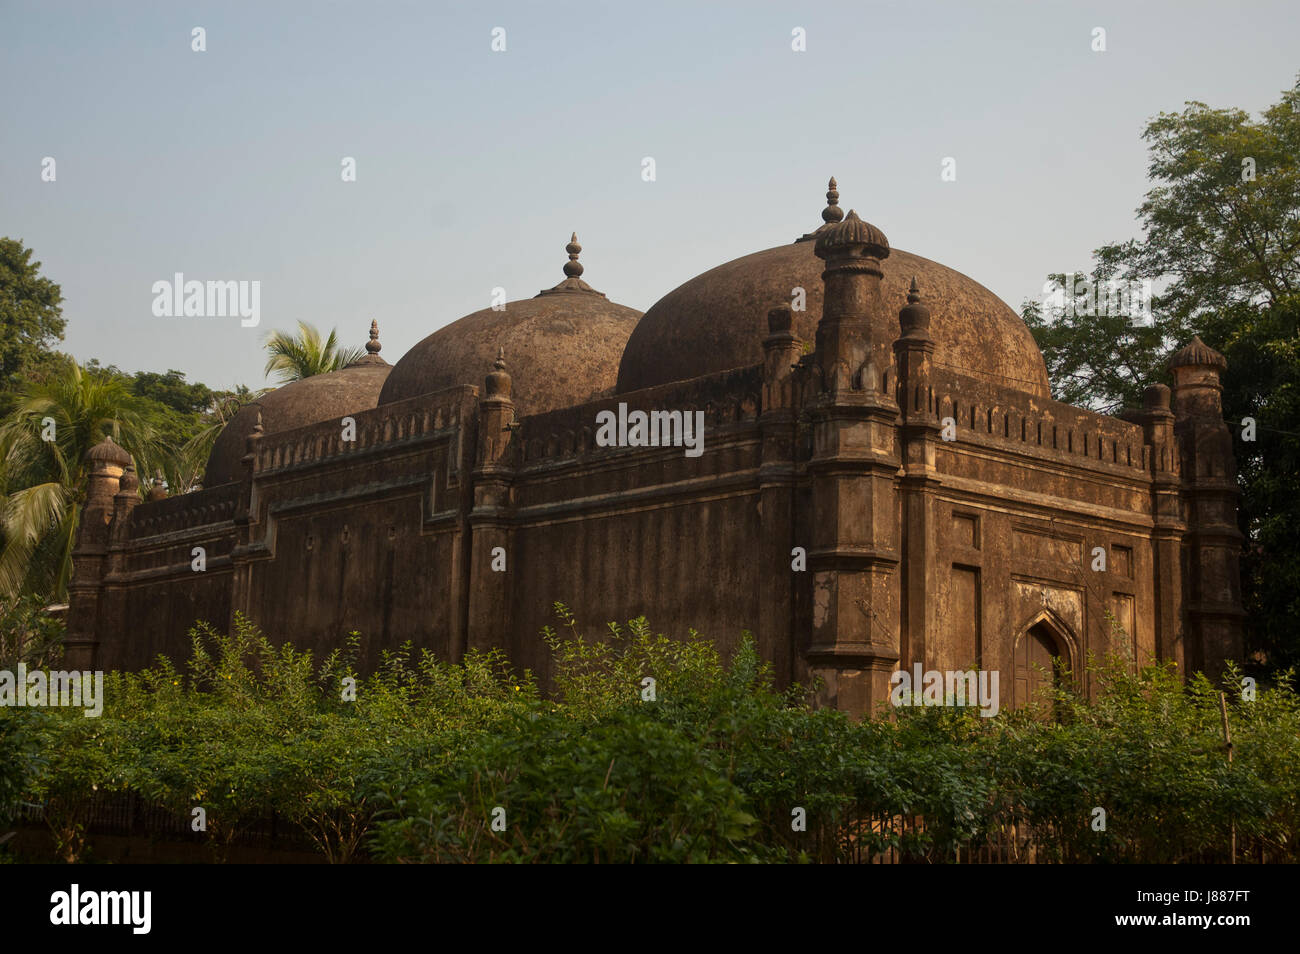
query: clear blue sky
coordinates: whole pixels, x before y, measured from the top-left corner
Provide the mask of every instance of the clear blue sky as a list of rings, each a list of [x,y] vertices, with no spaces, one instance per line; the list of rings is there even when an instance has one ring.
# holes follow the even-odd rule
[[[588,281],[616,301],[644,309],[681,282],[720,262],[792,239],[818,224],[827,176],[838,176],[843,204],[884,229],[892,244],[966,272],[1013,305],[1040,294],[1045,274],[1089,265],[1092,248],[1136,234],[1134,211],[1147,187],[1143,123],[1192,99],[1259,112],[1300,72],[1300,5],[1294,2],[882,3],[352,3],[0,2],[0,234],[23,239],[65,293],[66,351],[131,370],[176,368],[212,386],[263,385],[264,334],[305,318],[359,346],[376,317],[390,363],[435,329],[488,304],[494,285],[521,299],[559,282],[569,232],[579,232]],[[243,329],[237,319],[155,319],[151,286],[179,271],[197,279],[261,281],[262,325]],[[339,180],[343,156],[357,158],[358,182]],[[191,52],[191,28],[206,29],[207,52]],[[57,159],[57,182],[40,181],[44,156]],[[1089,49],[1096,25],[1107,29],[1107,53]],[[491,30],[506,28],[507,52],[491,52]],[[940,162],[957,159],[957,182],[940,181]],[[643,156],[656,158],[657,182],[641,181]],[[807,30],[807,53],[790,50],[794,27]]]

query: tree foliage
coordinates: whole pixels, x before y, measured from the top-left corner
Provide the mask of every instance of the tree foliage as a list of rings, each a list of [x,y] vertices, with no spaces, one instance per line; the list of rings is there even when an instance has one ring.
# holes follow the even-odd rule
[[[337,330],[331,330],[327,338],[323,339],[319,330],[305,321],[299,321],[297,335],[275,330],[267,336],[266,347],[269,355],[265,368],[266,375],[276,374],[283,383],[338,370],[360,359],[366,353],[361,348],[339,348]]]
[[[1218,109],[1193,101],[1180,113],[1160,113],[1146,128],[1151,186],[1137,211],[1142,237],[1096,249],[1094,279],[1150,283],[1155,292],[1149,325],[1121,315],[1049,314],[1042,303],[1025,302],[1023,314],[1043,353],[1057,398],[1107,413],[1139,405],[1142,390],[1152,382],[1172,383],[1166,366],[1170,353],[1197,334],[1227,357],[1223,396],[1225,418],[1236,437],[1241,499],[1239,518],[1247,540],[1242,567],[1248,648],[1272,668],[1300,663],[1300,642],[1294,634],[1300,594],[1300,465],[1300,353],[1297,349],[1297,303],[1300,299],[1300,80],[1256,120],[1241,109]],[[1243,442],[1241,421],[1248,416],[1257,420],[1257,439]],[[1062,275],[1048,276],[1048,289],[1061,289]]]
[[[65,324],[62,314],[62,293],[59,285],[40,275],[41,262],[32,262],[32,250],[24,247],[21,241],[9,238],[0,238],[0,388],[9,387],[16,376],[39,368],[62,338]]]
[[[0,552],[0,594],[10,597],[26,591],[55,599],[63,597],[70,577],[80,506],[85,497],[88,473],[85,453],[108,435],[135,457],[138,466],[163,456],[149,403],[133,394],[121,379],[99,371],[85,371],[73,361],[63,361],[55,372],[39,380],[22,380],[11,396],[10,410],[0,423],[0,484],[6,489],[0,521],[3,530],[3,548]]]
[[[1218,109],[1190,101],[1180,113],[1159,113],[1142,134],[1149,147],[1148,174],[1152,184],[1137,212],[1142,237],[1097,248],[1092,275],[1097,279],[1152,284],[1152,324],[1138,325],[1121,316],[1075,314],[1055,321],[1039,302],[1025,302],[1022,313],[1039,343],[1059,398],[1105,411],[1138,404],[1142,388],[1157,380],[1168,380],[1164,366],[1170,352],[1205,330],[1215,314],[1242,314],[1239,305],[1267,308],[1300,289],[1300,79],[1257,119],[1240,109]],[[1047,276],[1049,287],[1060,288],[1060,274]]]

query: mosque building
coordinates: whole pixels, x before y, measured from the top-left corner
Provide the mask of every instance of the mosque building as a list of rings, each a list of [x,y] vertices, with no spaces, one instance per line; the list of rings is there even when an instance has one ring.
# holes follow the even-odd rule
[[[1214,673],[1242,653],[1235,463],[1220,400],[1224,358],[1196,339],[1172,356],[1173,388],[1152,384],[1141,407],[1112,418],[1053,400],[1045,364],[1028,328],[1007,304],[965,274],[891,246],[881,229],[840,208],[833,179],[821,226],[790,243],[718,265],[669,292],[642,315],[587,284],[575,234],[561,282],[531,298],[473,313],[434,332],[389,366],[372,322],[366,356],[345,368],[281,386],[240,410],[214,444],[202,489],[168,498],[159,486],[142,502],[131,456],[107,439],[95,447],[70,588],[66,660],[76,669],[136,668],[189,655],[188,630],[199,619],[227,629],[240,611],[274,638],[325,654],[357,631],[365,665],[408,640],[446,659],[495,646],[546,683],[552,662],[539,633],[561,600],[587,625],[646,615],[656,632],[705,634],[728,654],[748,629],[781,684],[819,682],[822,703],[860,715],[887,698],[896,669],[999,671],[1003,706],[1021,705],[1052,674],[1054,658],[1079,681],[1088,658],[1112,653]],[[682,430],[699,420],[698,452],[686,453]]]

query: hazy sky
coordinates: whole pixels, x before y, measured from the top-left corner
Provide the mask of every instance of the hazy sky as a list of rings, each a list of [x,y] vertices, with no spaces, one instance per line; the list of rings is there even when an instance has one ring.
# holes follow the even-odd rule
[[[390,363],[435,329],[488,304],[495,285],[517,300],[559,282],[569,233],[579,233],[586,280],[615,300],[642,310],[691,276],[743,254],[787,242],[819,224],[827,176],[837,176],[843,204],[883,229],[892,244],[970,274],[1013,306],[1040,293],[1045,274],[1089,265],[1092,248],[1136,234],[1134,213],[1147,187],[1144,121],[1193,99],[1258,112],[1291,86],[1300,67],[1300,3],[1209,3],[603,3],[34,3],[0,0],[0,234],[22,239],[65,293],[66,351],[131,370],[175,368],[212,386],[263,385],[264,334],[306,319],[360,346],[374,317]],[[151,286],[177,272],[192,280],[260,280],[262,324],[245,329],[236,318],[155,318]],[[340,181],[344,156],[356,157],[357,182]],[[1107,52],[1091,51],[1092,29],[1105,27]],[[957,181],[941,182],[940,163],[957,160]],[[493,27],[506,29],[506,52],[491,51]],[[641,159],[655,158],[657,181],[642,181]],[[795,27],[806,29],[807,52],[790,50]],[[206,52],[191,51],[193,27],[206,30]],[[46,156],[57,160],[57,181],[40,178]]]

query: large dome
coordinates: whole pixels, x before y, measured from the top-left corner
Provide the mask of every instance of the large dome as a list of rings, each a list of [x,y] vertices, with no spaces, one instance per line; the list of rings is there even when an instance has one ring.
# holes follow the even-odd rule
[[[224,428],[214,443],[208,460],[203,486],[211,487],[244,478],[242,459],[246,451],[246,441],[256,425],[260,412],[264,433],[273,434],[375,408],[382,388],[392,368],[378,353],[377,325],[373,321],[366,356],[339,370],[300,379],[273,390],[240,409]]]
[[[570,259],[564,267],[566,280],[530,299],[506,303],[502,310],[484,309],[464,317],[427,336],[396,363],[378,401],[385,404],[461,385],[481,386],[499,353],[503,349],[513,383],[513,400],[520,416],[576,405],[612,393],[621,354],[642,312],[612,302],[581,279],[583,267],[576,258],[581,250],[575,234],[566,249]]]
[[[806,310],[793,312],[795,336],[813,342],[823,306],[823,261],[814,254],[813,232],[795,242],[747,255],[705,272],[668,293],[646,312],[629,339],[619,370],[617,392],[622,393],[761,362],[768,310],[777,305],[791,303],[793,288],[802,287],[806,293]],[[883,263],[883,294],[887,321],[873,332],[891,343],[899,334],[897,315],[905,303],[910,280],[915,277],[932,316],[930,332],[937,344],[936,365],[973,377],[1048,398],[1051,393],[1045,364],[1030,331],[1012,309],[989,290],[963,274],[932,261],[894,248]],[[842,217],[832,179],[831,204],[823,215],[829,225]]]

